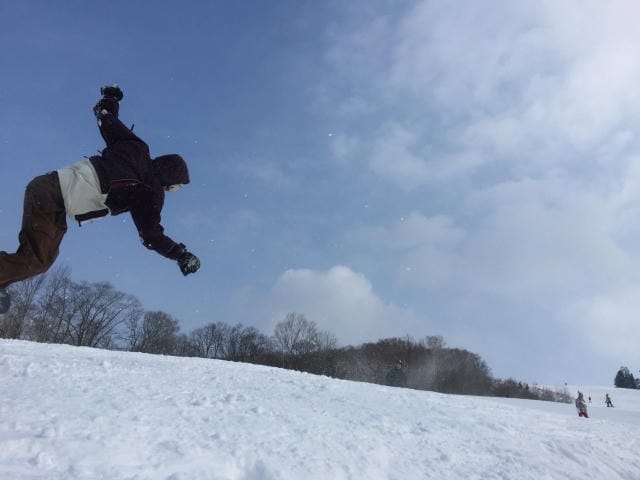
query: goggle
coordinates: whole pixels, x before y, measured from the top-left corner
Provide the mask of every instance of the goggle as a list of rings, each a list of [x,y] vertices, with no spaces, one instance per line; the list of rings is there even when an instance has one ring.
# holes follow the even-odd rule
[[[165,191],[170,192],[174,192],[180,190],[183,186],[183,184],[175,184],[173,185],[165,186],[164,189]]]

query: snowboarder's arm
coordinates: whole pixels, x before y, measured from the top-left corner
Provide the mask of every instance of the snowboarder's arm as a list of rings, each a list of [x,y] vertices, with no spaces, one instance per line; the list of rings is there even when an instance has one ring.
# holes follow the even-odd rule
[[[164,229],[161,224],[161,211],[164,191],[154,195],[153,190],[147,186],[140,185],[131,205],[130,213],[142,242],[145,247],[156,252],[165,257],[173,260],[177,260],[183,252],[180,245],[164,234]]]
[[[164,234],[164,229],[161,224],[161,210],[163,201],[163,197],[155,198],[152,190],[145,186],[140,186],[137,201],[134,202],[131,209],[131,215],[139,233],[143,245],[149,249],[153,250],[167,258],[177,261],[181,272],[185,275],[196,272],[200,267],[200,262],[198,258],[187,250],[184,244],[174,242],[173,240]]]
[[[102,97],[93,108],[93,112],[96,117],[100,132],[108,147],[119,141],[143,141],[119,120],[119,102],[122,98],[122,91],[116,86],[101,87]]]

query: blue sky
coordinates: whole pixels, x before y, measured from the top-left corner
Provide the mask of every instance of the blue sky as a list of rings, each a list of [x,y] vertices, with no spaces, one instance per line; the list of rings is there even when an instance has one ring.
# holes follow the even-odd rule
[[[458,2],[327,1],[161,2],[5,2],[0,3],[0,72],[0,162],[4,187],[0,192],[0,249],[15,250],[24,186],[32,177],[71,163],[103,147],[91,111],[100,85],[117,82],[125,92],[120,114],[150,146],[152,154],[179,153],[189,162],[192,184],[167,198],[162,221],[167,233],[201,257],[203,268],[196,274],[183,279],[175,264],[143,248],[127,214],[80,227],[70,224],[58,261],[71,267],[74,280],[108,281],[139,298],[147,310],[164,310],[179,319],[185,332],[215,320],[255,326],[266,333],[288,312],[301,312],[348,345],[390,336],[442,334],[448,344],[480,353],[496,375],[534,382],[610,383],[619,366],[639,367],[640,303],[638,114],[640,110],[639,6],[631,1]]]

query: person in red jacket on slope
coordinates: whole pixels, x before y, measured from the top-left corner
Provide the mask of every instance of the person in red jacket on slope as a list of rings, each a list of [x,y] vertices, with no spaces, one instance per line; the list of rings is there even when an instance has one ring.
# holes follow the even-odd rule
[[[578,411],[578,415],[581,417],[588,418],[587,407],[584,397],[582,392],[578,391],[578,396],[575,401],[575,404]]]

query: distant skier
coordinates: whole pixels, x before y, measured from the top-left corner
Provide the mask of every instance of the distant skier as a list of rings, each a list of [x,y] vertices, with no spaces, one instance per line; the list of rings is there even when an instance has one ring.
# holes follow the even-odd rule
[[[101,153],[50,173],[36,177],[26,187],[21,231],[19,235],[19,246],[15,254],[0,251],[0,314],[9,310],[11,300],[6,288],[12,283],[26,279],[47,271],[57,258],[61,241],[67,230],[66,215],[80,224],[110,215],[116,215],[126,212],[130,213],[144,246],[177,263],[183,275],[197,272],[201,262],[181,244],[166,236],[160,221],[166,191],[175,191],[190,181],[187,166],[181,156],[174,154],[161,156],[151,159],[148,145],[119,120],[119,102],[123,97],[123,92],[117,85],[101,87],[101,98],[93,108],[101,134],[107,145]]]
[[[605,402],[607,407],[614,407],[614,406],[611,399],[610,395],[607,393],[605,397]]]
[[[386,381],[387,385],[391,386],[400,387],[407,387],[407,381],[406,376],[402,369],[403,368],[403,364],[402,360],[397,360],[395,367],[388,372],[386,376]]]
[[[581,417],[588,418],[587,407],[586,403],[584,399],[583,394],[582,392],[578,391],[578,396],[575,401],[576,409],[577,407],[579,417]]]

